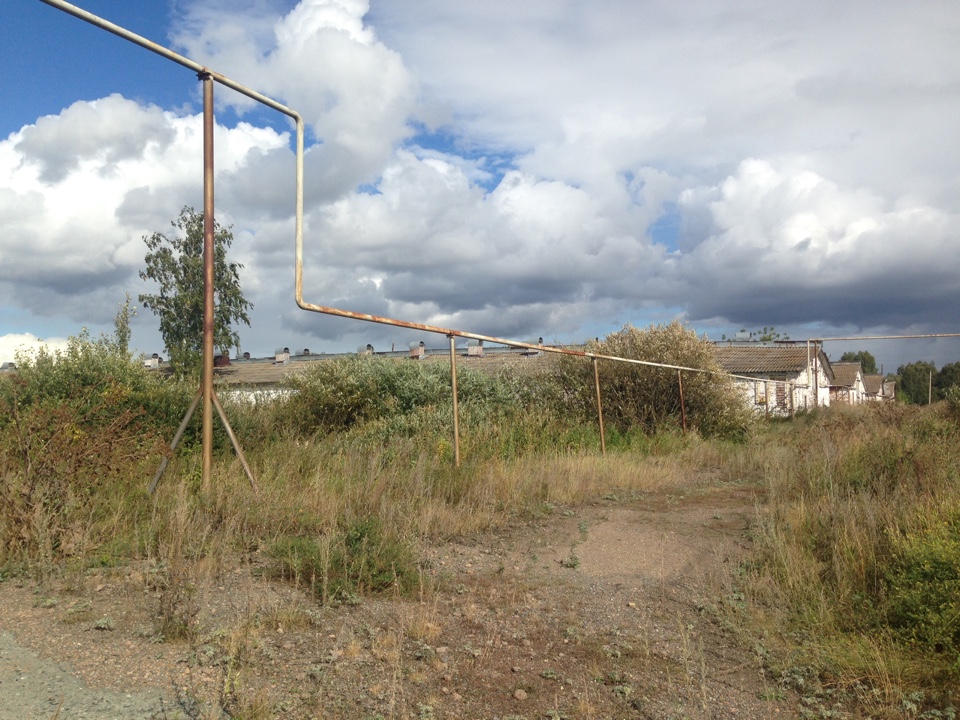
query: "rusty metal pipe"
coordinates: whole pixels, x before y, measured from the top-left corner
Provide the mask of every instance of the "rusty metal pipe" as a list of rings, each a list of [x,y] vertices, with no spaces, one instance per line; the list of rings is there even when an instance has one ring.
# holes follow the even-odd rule
[[[198,74],[203,73],[209,74],[213,80],[242,94],[258,102],[274,109],[296,120],[300,118],[298,113],[273,99],[249,88],[186,57],[137,34],[63,0],[39,0],[47,5],[56,8],[129,41],[189,69]]]
[[[59,9],[177,63],[199,74],[205,74],[215,81],[286,115],[295,121],[296,137],[296,190],[295,229],[296,258],[295,267],[295,299],[298,306],[304,310],[351,319],[371,322],[450,336],[481,340],[507,346],[590,358],[594,357],[648,366],[687,370],[693,372],[711,372],[700,369],[596,354],[562,348],[542,346],[479,334],[349,311],[304,301],[302,289],[303,253],[303,229],[304,121],[298,112],[217,72],[128,30],[62,0],[40,0],[46,4]]]
[[[528,343],[487,335],[426,324],[406,321],[309,303],[302,299],[302,254],[298,252],[296,272],[298,294],[296,298],[297,305],[302,309],[334,316],[455,337],[479,340],[490,343],[512,347],[585,358],[595,358],[651,367],[715,374],[728,376],[729,373],[711,371],[704,369],[602,354],[559,347]]]
[[[606,456],[605,435],[605,429],[604,425],[601,395],[601,390],[598,366],[598,358],[594,357],[592,361],[595,379],[595,384],[597,407],[601,446],[602,455]]]
[[[237,438],[229,423],[226,413],[216,393],[212,392],[212,401],[220,417],[225,429],[250,483],[254,493],[259,493],[258,487],[252,472]]]
[[[457,364],[455,346],[455,339],[452,335],[449,339],[450,347],[451,369],[452,402],[453,418],[454,450],[456,467],[460,468],[460,442],[459,423],[458,400],[457,369]]]
[[[296,258],[295,271],[295,300],[300,309],[331,315],[464,338],[482,340],[511,347],[524,348],[591,358],[598,358],[649,366],[726,376],[748,380],[753,378],[722,372],[574,351],[563,348],[541,347],[490,336],[458,331],[424,324],[412,323],[367,314],[357,313],[307,302],[302,297],[302,255],[304,123],[299,113],[280,103],[200,64],[128,30],[62,0],[40,0],[45,3],[114,34],[198,73],[206,73],[215,81],[294,119],[296,130],[296,204],[295,227]],[[850,338],[819,338],[820,342],[827,340],[853,339],[862,340],[910,338],[960,337],[960,333],[946,334],[848,337]]]
[[[579,357],[607,360],[645,366],[731,376],[727,373],[676,365],[606,355],[557,347],[549,347],[447,328],[354,312],[307,302],[303,297],[303,237],[304,123],[300,114],[280,103],[202,65],[119,26],[62,0],[40,0],[45,3],[105,30],[196,72],[204,81],[205,185],[205,255],[208,235],[212,236],[212,228],[208,233],[207,222],[213,223],[212,138],[212,80],[219,83],[290,117],[295,121],[296,138],[295,237],[295,301],[300,309],[329,315],[445,335],[452,339],[459,337],[484,341],[505,346]],[[204,409],[203,450],[203,486],[208,487],[212,457],[212,425],[206,425],[212,414],[212,352],[206,326],[208,317],[212,320],[212,311],[207,312],[206,270],[205,266],[205,297],[204,376],[202,390]],[[209,164],[207,160],[207,134],[208,122],[210,127]],[[601,441],[605,451],[605,442],[601,426]],[[207,171],[210,167],[209,185]],[[207,190],[209,186],[209,207]],[[208,92],[210,98],[208,111]]]
[[[204,196],[203,291],[204,304],[203,313],[202,369],[201,389],[203,398],[202,405],[202,488],[205,493],[209,492],[212,470],[213,424],[214,309],[214,154],[214,110],[213,81],[209,74],[204,73],[199,76],[203,84],[204,109],[203,114],[203,192]]]
[[[678,378],[679,394],[681,412],[682,426],[682,431],[684,435],[686,435],[687,429],[686,417],[684,399],[683,389],[682,372],[678,370],[677,373]]]
[[[809,340],[813,342],[838,341],[863,340],[913,339],[948,338],[953,338],[960,337],[960,333],[939,333],[937,334],[916,334],[894,335],[857,336],[835,337],[813,338]]]

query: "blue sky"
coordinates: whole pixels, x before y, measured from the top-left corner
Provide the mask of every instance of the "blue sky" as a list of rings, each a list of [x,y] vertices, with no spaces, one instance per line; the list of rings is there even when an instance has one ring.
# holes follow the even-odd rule
[[[3,60],[0,82],[6,100],[0,107],[0,122],[6,132],[34,122],[42,115],[54,115],[76,100],[92,100],[114,93],[163,106],[174,106],[193,101],[197,96],[191,87],[189,71],[143,51],[124,40],[78,20],[60,10],[35,0],[8,0],[3,7],[3,31],[0,35],[0,56]],[[164,43],[172,9],[164,2],[137,3],[88,0],[79,6],[160,43]]]
[[[794,337],[957,331],[960,300],[960,154],[954,136],[960,108],[960,10],[950,1],[773,4],[651,1],[529,3],[428,0],[412,4],[357,0],[187,0],[143,3],[80,0],[79,6],[202,62],[301,111],[308,125],[306,295],[311,302],[512,338],[547,337],[571,343],[631,324],[683,320],[710,337],[772,325]],[[36,337],[59,341],[83,328],[106,331],[124,295],[150,291],[137,275],[144,257],[143,235],[167,229],[182,205],[200,206],[199,84],[189,71],[36,0],[5,0],[0,15],[0,360]],[[370,343],[379,349],[417,339],[388,328],[305,314],[292,304],[292,154],[287,120],[217,89],[217,214],[235,229],[234,257],[245,265],[241,280],[254,306],[251,328],[240,328],[243,349],[263,356],[282,346],[339,352]],[[828,351],[869,348],[888,369],[917,358],[942,364],[960,359],[960,342],[836,343]],[[146,353],[163,350],[154,317],[141,309],[134,320],[134,345]]]

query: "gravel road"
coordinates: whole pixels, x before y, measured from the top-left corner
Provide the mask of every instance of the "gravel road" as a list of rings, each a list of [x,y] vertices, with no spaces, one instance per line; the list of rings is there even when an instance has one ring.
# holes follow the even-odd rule
[[[53,720],[147,720],[153,717],[163,717],[161,699],[157,692],[134,692],[127,693],[90,689],[71,674],[67,666],[44,659],[30,650],[17,645],[9,633],[0,633],[0,720]]]

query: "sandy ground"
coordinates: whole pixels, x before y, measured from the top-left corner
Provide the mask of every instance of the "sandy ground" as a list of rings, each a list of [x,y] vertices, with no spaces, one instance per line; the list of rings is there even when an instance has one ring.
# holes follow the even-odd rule
[[[736,594],[735,569],[751,550],[746,531],[753,517],[755,499],[750,487],[709,487],[684,493],[610,497],[585,506],[551,509],[543,516],[493,533],[422,548],[429,587],[419,599],[379,597],[337,607],[320,607],[305,589],[266,579],[256,558],[239,561],[197,580],[198,631],[190,642],[159,642],[155,632],[158,597],[146,566],[90,571],[81,578],[63,578],[38,586],[28,580],[0,582],[0,718],[185,718],[189,717],[392,718],[528,718],[780,718],[797,716],[796,703],[767,678],[757,657],[741,644],[723,607]]]

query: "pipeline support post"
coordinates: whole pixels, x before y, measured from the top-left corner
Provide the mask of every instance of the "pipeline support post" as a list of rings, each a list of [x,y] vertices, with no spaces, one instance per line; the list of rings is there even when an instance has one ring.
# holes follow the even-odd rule
[[[451,368],[452,403],[453,419],[454,448],[455,466],[460,468],[460,451],[459,428],[458,396],[457,373],[457,367],[455,347],[455,337],[450,334],[449,339],[450,348]]]
[[[679,395],[682,424],[682,432],[686,436],[687,428],[685,408],[682,377],[682,371],[678,370],[677,373],[678,377]]]
[[[598,416],[602,455],[606,456],[605,437],[605,431],[603,417],[600,382],[597,357],[593,357],[592,362],[594,371],[596,396]]]
[[[212,468],[213,425],[214,305],[214,156],[214,125],[213,80],[209,73],[199,73],[198,77],[203,83],[203,191],[204,198],[203,289],[204,306],[203,313],[202,372],[201,388],[202,392],[202,487],[205,494],[210,491]]]

